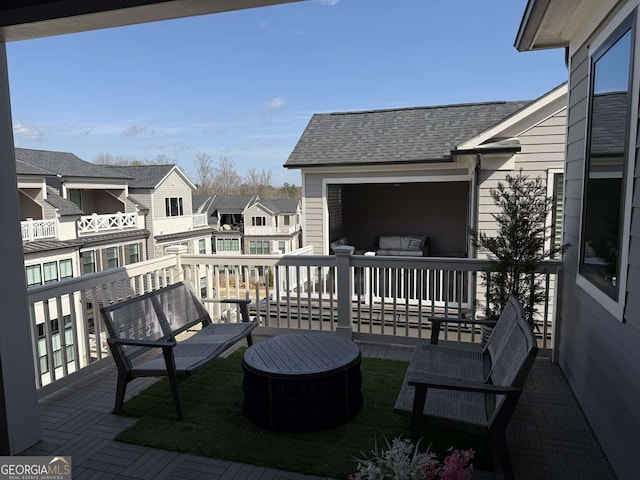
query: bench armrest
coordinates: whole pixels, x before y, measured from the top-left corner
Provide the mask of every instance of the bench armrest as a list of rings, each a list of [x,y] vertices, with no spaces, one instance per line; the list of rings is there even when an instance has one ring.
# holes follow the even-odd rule
[[[492,327],[496,325],[497,321],[485,319],[486,320],[475,320],[453,317],[428,317],[427,320],[432,323],[431,339],[430,344],[437,344],[440,331],[442,323],[452,323],[463,324],[482,325]]]
[[[222,298],[218,299],[204,299],[201,301],[208,303],[225,303],[234,304],[238,305],[241,313],[242,322],[250,322],[251,320],[249,312],[249,305],[252,301],[250,299],[230,298]]]
[[[431,376],[427,373],[415,372],[409,372],[407,380],[409,385],[417,388],[431,388],[471,392],[505,395],[521,394],[521,389],[515,387],[482,383],[465,382],[438,377]]]
[[[176,341],[174,340],[159,341],[143,340],[126,339],[114,338],[110,338],[106,341],[116,344],[132,346],[151,347],[157,348],[176,347]]]

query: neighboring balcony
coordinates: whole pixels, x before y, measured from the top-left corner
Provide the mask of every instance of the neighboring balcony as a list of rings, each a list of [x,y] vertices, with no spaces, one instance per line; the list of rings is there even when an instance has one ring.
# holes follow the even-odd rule
[[[30,241],[53,238],[57,238],[57,219],[41,220],[26,219],[28,220],[21,222],[22,240],[25,241]]]
[[[200,214],[194,214],[192,215],[193,221],[193,227],[196,228],[209,226],[208,225],[207,213],[202,213]]]
[[[292,234],[298,230],[299,230],[299,225],[266,226],[255,226],[245,225],[244,230],[244,235],[257,236],[261,236],[286,235]]]
[[[80,235],[87,234],[93,234],[111,231],[133,229],[138,228],[137,217],[138,219],[138,213],[119,213],[113,214],[94,214],[81,217],[78,221],[78,232]]]

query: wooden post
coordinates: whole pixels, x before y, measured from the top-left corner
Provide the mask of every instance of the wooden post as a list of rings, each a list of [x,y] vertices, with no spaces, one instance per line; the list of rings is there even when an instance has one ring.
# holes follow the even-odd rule
[[[353,279],[351,274],[350,257],[354,251],[354,247],[345,245],[333,249],[336,255],[336,271],[338,310],[338,321],[336,329],[336,334],[350,340],[352,337],[352,305]]]
[[[0,304],[2,308],[2,320],[0,324],[0,455],[16,455],[40,440],[39,413],[36,393],[33,350],[35,346],[30,330],[23,250],[16,179],[16,171],[5,42],[0,42],[0,202],[0,226],[2,230],[0,237],[0,261],[3,273],[0,282]]]

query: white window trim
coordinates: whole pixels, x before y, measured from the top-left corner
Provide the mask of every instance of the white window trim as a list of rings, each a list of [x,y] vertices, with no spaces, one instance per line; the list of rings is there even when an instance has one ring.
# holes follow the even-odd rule
[[[638,94],[640,86],[640,11],[636,11],[635,23],[634,54],[632,68],[631,103],[626,171],[625,197],[623,206],[624,210],[624,215],[621,233],[620,272],[618,280],[619,284],[619,300],[615,300],[610,297],[577,271],[576,276],[576,284],[619,321],[624,323],[624,316],[628,268],[630,231],[632,211],[633,186],[637,132],[638,110]],[[590,45],[589,52],[596,52],[631,13],[634,9],[620,11],[594,40]],[[585,172],[583,171],[582,184],[579,241],[577,252],[577,264],[580,265],[580,252],[582,244],[584,189],[584,178]],[[585,142],[584,155],[585,163],[588,154],[587,145],[589,122],[585,121]],[[591,70],[588,78],[591,86]],[[591,96],[591,87],[587,94]],[[591,64],[591,53],[588,58]],[[587,116],[592,112],[588,111]]]
[[[553,209],[554,205],[553,204],[548,213],[545,227],[549,230],[549,235],[545,235],[545,250],[550,252],[553,247],[554,239],[552,235],[553,233]],[[554,188],[556,175],[565,173],[563,168],[549,168],[547,171],[547,197],[552,197],[554,193]],[[564,217],[562,222],[561,243],[564,244]],[[563,184],[566,179],[563,177]],[[563,211],[564,209],[564,203],[563,205]]]

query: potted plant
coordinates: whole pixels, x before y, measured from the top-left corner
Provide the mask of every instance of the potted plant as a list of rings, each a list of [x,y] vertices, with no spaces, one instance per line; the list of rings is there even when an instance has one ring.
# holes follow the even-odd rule
[[[567,250],[569,243],[556,248],[551,241],[551,248],[545,248],[549,228],[546,223],[554,203],[554,198],[548,196],[546,186],[539,177],[531,179],[520,170],[517,175],[506,175],[506,184],[499,182],[496,188],[489,191],[496,206],[500,209],[499,213],[493,214],[497,227],[497,235],[491,236],[484,232],[471,231],[471,237],[476,247],[488,253],[492,265],[484,274],[484,283],[487,290],[486,317],[497,318],[511,295],[516,295],[524,306],[529,322],[532,326],[537,304],[544,299],[544,287],[536,278],[536,270],[542,261]]]

